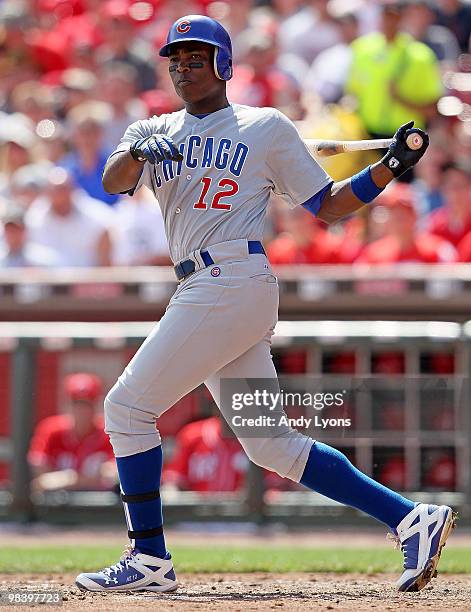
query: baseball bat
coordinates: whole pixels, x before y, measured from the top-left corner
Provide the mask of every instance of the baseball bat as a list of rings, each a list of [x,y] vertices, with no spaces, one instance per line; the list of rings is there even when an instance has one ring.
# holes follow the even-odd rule
[[[327,157],[347,152],[361,151],[379,149],[387,149],[390,145],[393,139],[362,140],[352,141],[331,141],[325,140],[305,139],[305,142],[311,154],[320,157]],[[410,133],[406,140],[408,147],[413,150],[419,149],[423,145],[423,140],[419,133]]]

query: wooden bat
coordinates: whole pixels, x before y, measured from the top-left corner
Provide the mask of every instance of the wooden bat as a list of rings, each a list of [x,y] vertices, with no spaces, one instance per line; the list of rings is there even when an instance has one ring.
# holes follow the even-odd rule
[[[309,139],[304,140],[311,154],[320,157],[327,157],[347,152],[370,150],[377,149],[387,149],[390,145],[393,139],[345,141],[333,141]],[[407,136],[406,142],[409,148],[413,150],[419,149],[423,143],[422,137],[417,133],[412,133]]]

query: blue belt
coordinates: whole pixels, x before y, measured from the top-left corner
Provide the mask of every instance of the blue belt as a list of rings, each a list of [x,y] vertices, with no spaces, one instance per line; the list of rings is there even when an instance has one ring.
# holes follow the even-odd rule
[[[180,262],[173,267],[178,280],[182,280],[191,274],[195,272],[196,266],[195,261],[188,259]],[[249,254],[266,254],[263,246],[260,241],[254,241],[248,240],[248,250]],[[201,257],[206,267],[215,264],[213,259],[207,250],[201,251],[200,252]]]

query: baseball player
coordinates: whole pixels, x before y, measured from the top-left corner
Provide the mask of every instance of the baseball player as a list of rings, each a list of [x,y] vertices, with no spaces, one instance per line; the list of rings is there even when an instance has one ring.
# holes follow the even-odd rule
[[[413,122],[400,127],[384,159],[347,180],[335,183],[311,156],[293,124],[279,110],[230,104],[226,97],[226,81],[232,77],[231,40],[225,29],[213,19],[193,14],[176,20],[159,55],[167,58],[170,76],[185,109],[132,124],[107,162],[102,182],[109,193],[133,192],[144,184],[152,190],[161,206],[178,286],[161,320],[147,338],[105,399],[105,427],[114,449],[131,546],[118,563],[95,573],[81,573],[75,581],[80,588],[95,591],[172,591],[178,587],[171,556],[166,547],[159,490],[162,465],[161,441],[156,425],[159,416],[202,382],[207,386],[227,421],[231,422],[231,407],[221,401],[220,382],[226,379],[277,379],[270,352],[270,341],[277,318],[278,287],[261,242],[267,205],[271,190],[330,224],[371,202],[390,181],[418,162],[428,146],[428,136],[420,130],[424,146],[412,152],[405,141]],[[415,503],[378,483],[356,469],[342,453],[281,423],[267,428],[264,437],[238,436],[251,461],[335,500],[362,510],[388,526],[400,541],[406,562],[397,586],[401,591],[420,590],[431,580],[454,520],[450,507]],[[283,412],[270,411],[271,418]]]

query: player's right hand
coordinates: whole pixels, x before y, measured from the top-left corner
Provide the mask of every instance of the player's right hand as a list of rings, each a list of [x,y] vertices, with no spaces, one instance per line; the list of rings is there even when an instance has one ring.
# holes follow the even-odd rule
[[[147,161],[152,164],[157,164],[165,160],[181,161],[183,157],[176,147],[171,138],[159,134],[155,134],[148,137],[140,139],[131,144],[130,151],[131,155],[136,161],[143,162]]]

